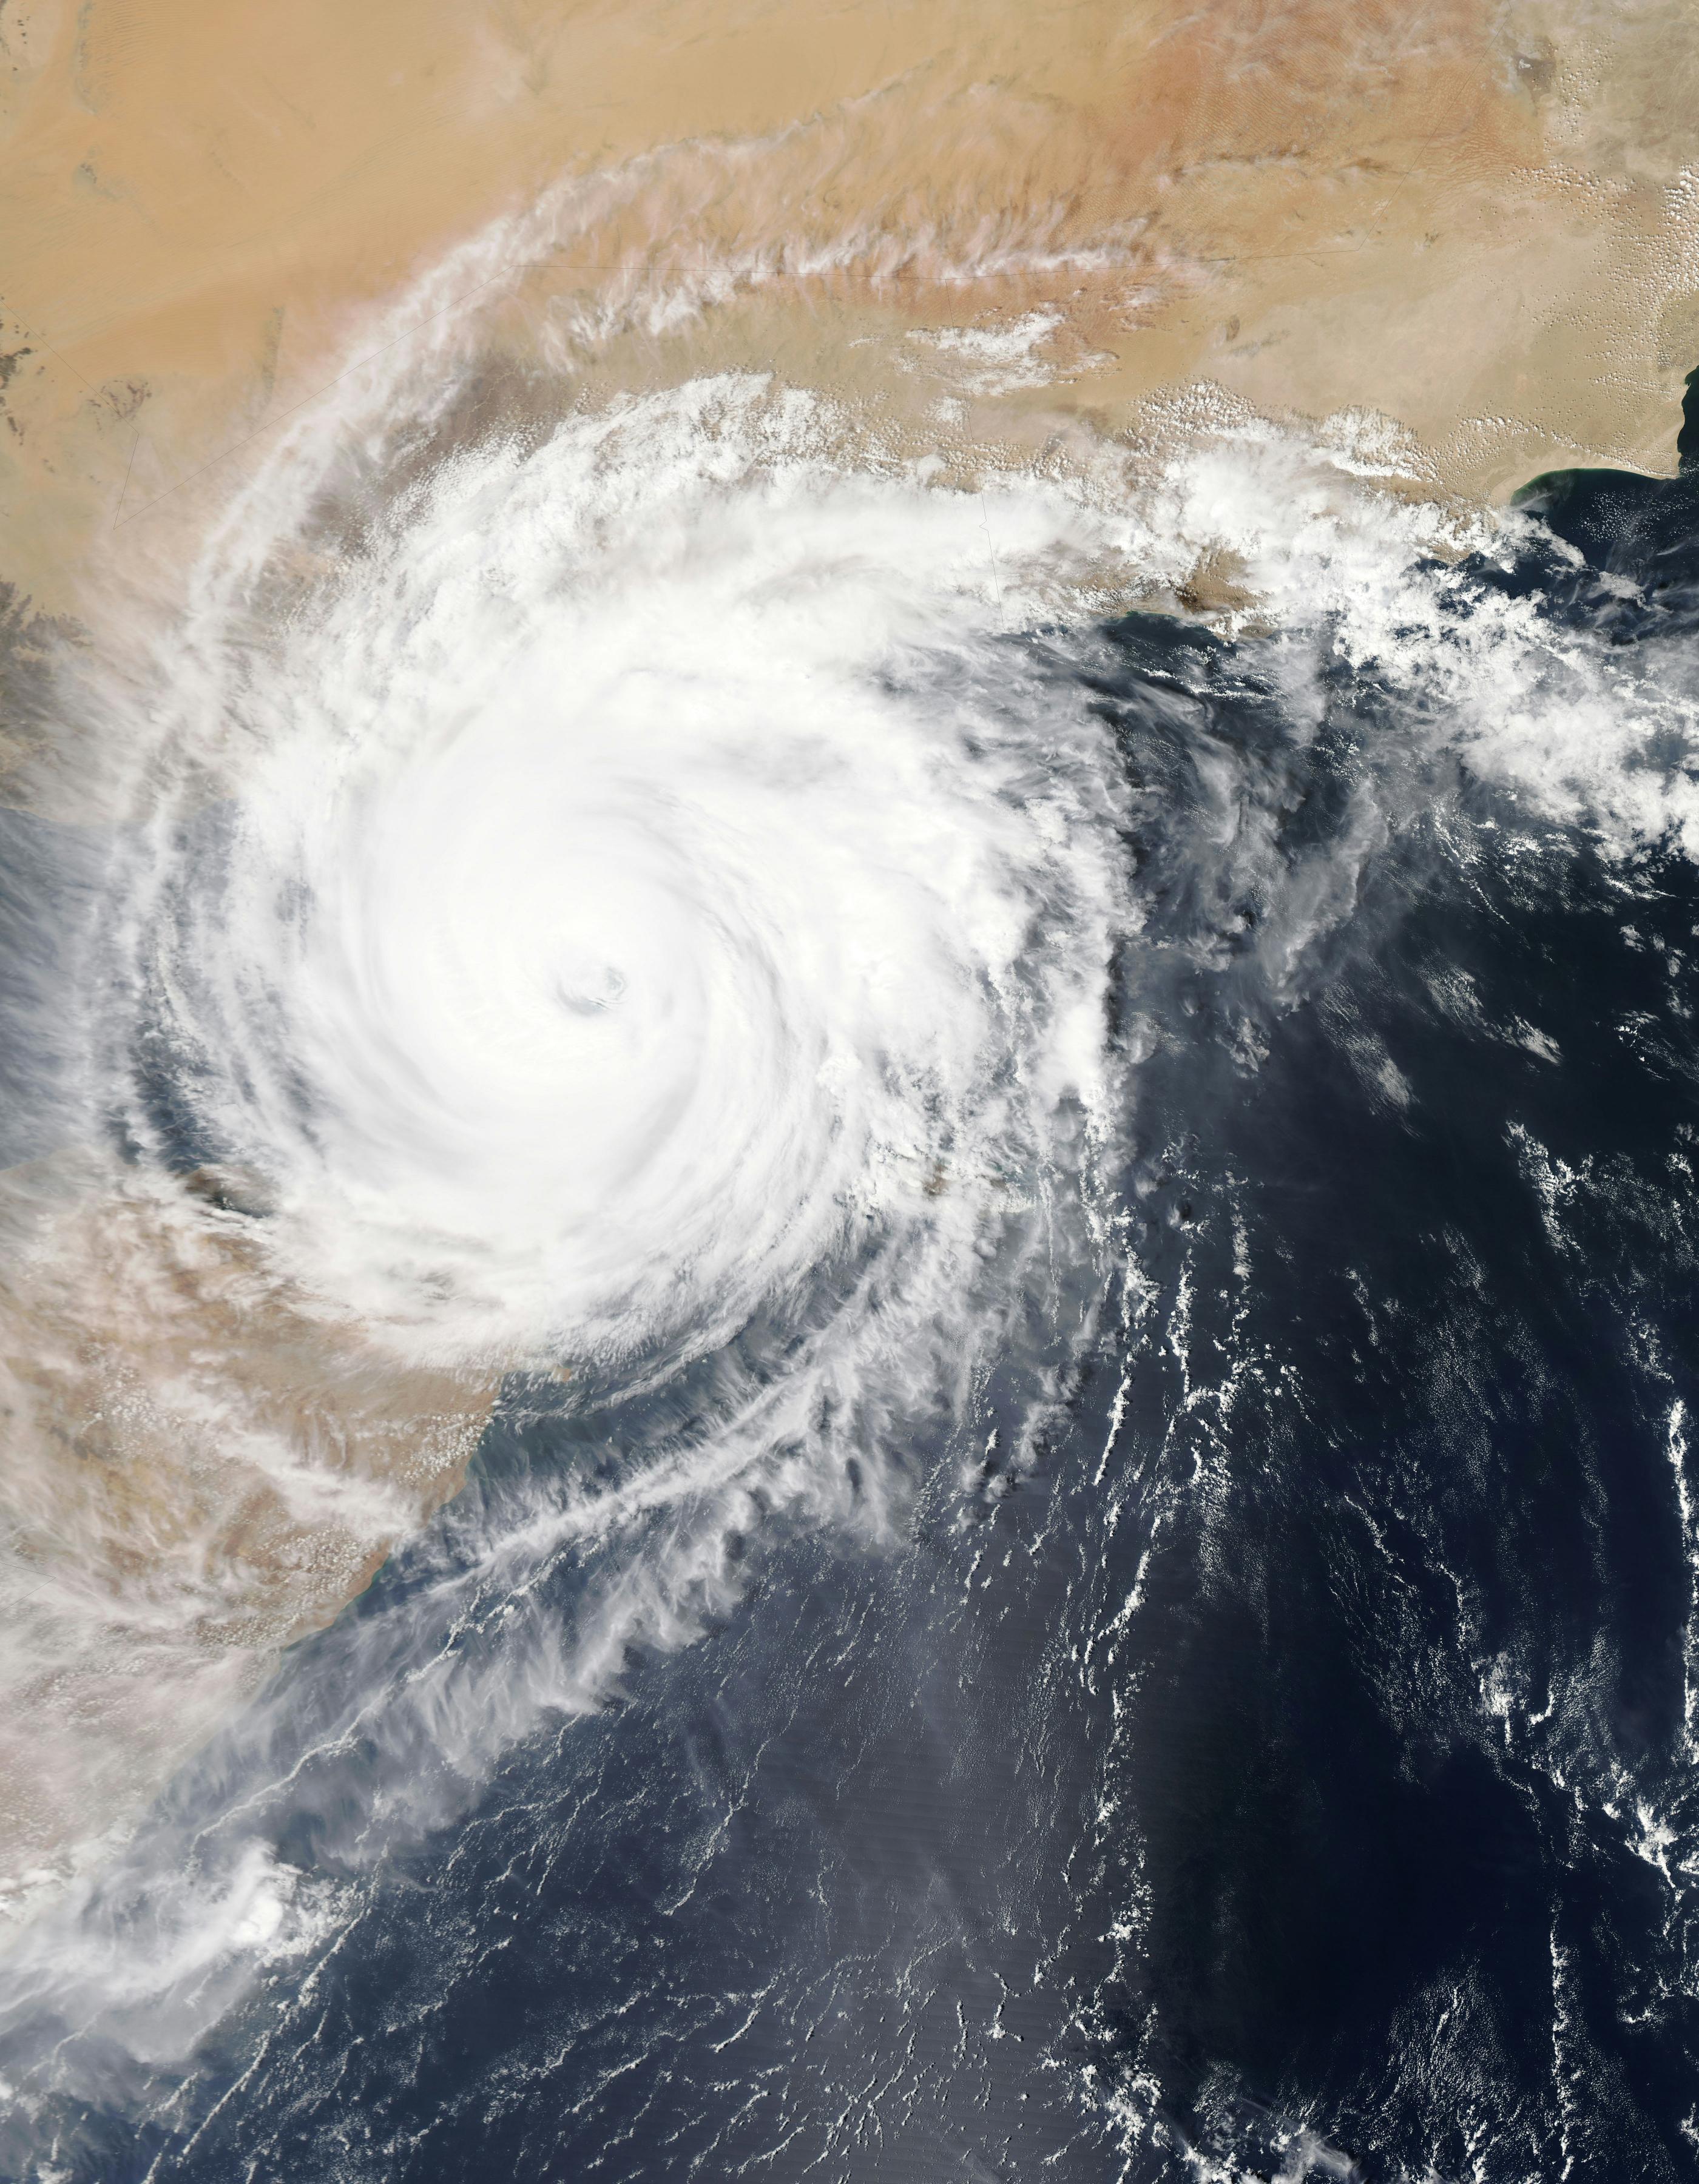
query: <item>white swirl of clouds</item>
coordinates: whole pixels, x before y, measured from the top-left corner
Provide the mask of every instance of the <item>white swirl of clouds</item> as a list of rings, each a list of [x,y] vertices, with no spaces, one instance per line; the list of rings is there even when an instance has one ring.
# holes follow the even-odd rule
[[[267,1260],[299,1299],[358,1323],[420,1362],[517,1365],[697,1353],[881,1240],[926,1235],[943,1312],[989,1223],[1042,1195],[1049,1162],[1076,1163],[1109,1112],[1103,1024],[1109,950],[1124,906],[1106,739],[1080,698],[1000,633],[1024,567],[1106,550],[1108,525],[1039,484],[996,497],[994,543],[982,498],[935,489],[913,472],[844,470],[831,454],[822,404],[736,380],[700,383],[456,457],[401,499],[336,575],[257,643],[248,584],[203,585],[178,736],[191,759],[214,754],[227,803],[221,828],[162,832],[143,946],[153,1039],[203,1145],[253,1178]]]

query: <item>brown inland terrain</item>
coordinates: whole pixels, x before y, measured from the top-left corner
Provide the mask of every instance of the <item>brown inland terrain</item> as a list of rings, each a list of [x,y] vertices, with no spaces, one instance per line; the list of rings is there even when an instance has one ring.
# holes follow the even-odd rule
[[[1245,405],[1276,419],[1378,412],[1401,428],[1412,490],[1491,498],[1568,462],[1669,468],[1684,376],[1699,359],[1699,22],[1675,4],[1395,0],[1084,0],[1062,8],[1000,0],[370,0],[359,8],[322,0],[5,0],[0,9],[0,538],[8,799],[56,816],[112,818],[97,753],[62,730],[52,696],[59,660],[123,658],[148,616],[169,616],[209,521],[294,421],[373,348],[415,339],[574,389],[576,399],[738,367],[822,388],[953,448],[1017,460],[1066,436],[1148,437],[1177,405]],[[242,1214],[203,1178],[147,1182],[94,1148],[75,1146],[1,1178],[0,1347],[7,1427],[0,1871],[16,1904],[94,1852],[298,1638],[356,1595],[390,1546],[455,1490],[493,1400],[496,1377],[406,1370],[266,1274]],[[455,280],[455,247],[506,220],[514,246]],[[442,268],[419,326],[396,325],[393,299]]]

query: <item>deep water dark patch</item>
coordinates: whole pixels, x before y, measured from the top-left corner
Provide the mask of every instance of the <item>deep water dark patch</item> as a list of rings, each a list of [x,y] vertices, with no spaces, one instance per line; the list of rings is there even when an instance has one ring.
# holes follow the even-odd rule
[[[1467,2158],[1462,2118],[1402,2114],[1391,2094],[1407,2062],[1414,1997],[1478,1988],[1503,2065],[1476,2096],[1514,2119],[1534,2174],[1562,2167],[1552,2081],[1553,1945],[1574,1952],[1590,2083],[1613,2070],[1629,2089],[1640,2174],[1680,2173],[1695,2011],[1665,1930],[1669,1892],[1603,1811],[1630,1781],[1685,1808],[1682,1638],[1692,1582],[1668,1451],[1670,1407],[1694,1401],[1693,1260],[1686,1154],[1699,1126],[1691,1071],[1652,1070],[1624,1025],[1683,1007],[1668,961],[1691,947],[1699,898],[1685,865],[1646,873],[1629,945],[1616,883],[1569,846],[1551,843],[1540,900],[1507,916],[1491,878],[1462,893],[1431,860],[1369,895],[1360,915],[1373,944],[1337,967],[1326,994],[1277,1024],[1254,1084],[1218,1083],[1200,1108],[1191,1058],[1170,1063],[1152,1105],[1197,1147],[1193,1187],[1217,1225],[1239,1221],[1252,1301],[1233,1346],[1256,1357],[1215,1450],[1218,1490],[1162,1547],[1124,1764],[1152,1907],[1138,1981],[1154,2029],[1147,2052],[1189,2130],[1208,2131],[1200,2103],[1228,2068],[1257,2114],[1308,2116],[1386,2174]],[[1204,1286],[1190,1345],[1226,1346],[1227,1290]],[[1360,1065],[1365,1041],[1399,1071],[1398,1096],[1373,1096]]]

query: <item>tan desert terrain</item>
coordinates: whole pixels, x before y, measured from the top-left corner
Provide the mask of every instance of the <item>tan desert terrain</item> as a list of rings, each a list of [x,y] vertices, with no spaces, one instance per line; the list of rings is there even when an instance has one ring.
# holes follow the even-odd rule
[[[1112,427],[1155,392],[1205,378],[1267,410],[1379,409],[1415,431],[1446,484],[1491,494],[1568,458],[1665,465],[1681,375],[1699,355],[1693,203],[1699,23],[1670,4],[1341,5],[1341,0],[1134,0],[1134,4],[606,5],[228,5],[205,0],[11,0],[0,16],[0,347],[5,376],[0,572],[44,610],[78,609],[113,551],[151,558],[178,543],[166,520],[212,493],[357,349],[371,307],[479,225],[574,181],[587,187],[532,289],[528,333],[573,332],[578,354],[629,337],[620,373],[667,376],[728,357],[919,393],[880,344],[915,330],[1009,326],[1050,314],[1036,354],[1061,370],[1023,388],[936,348],[932,381],[1000,412],[1083,410]],[[657,334],[634,304],[694,275],[695,307]]]

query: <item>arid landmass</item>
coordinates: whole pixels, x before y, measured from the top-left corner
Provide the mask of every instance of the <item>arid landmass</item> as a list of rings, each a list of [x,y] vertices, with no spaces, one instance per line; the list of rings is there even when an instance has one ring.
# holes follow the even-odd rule
[[[1203,378],[1268,410],[1380,409],[1418,433],[1442,481],[1490,495],[1568,459],[1666,465],[1680,382],[1699,339],[1693,190],[1699,31],[1670,5],[1344,6],[1334,0],[1031,8],[1002,5],[699,6],[270,7],[13,0],[1,16],[0,287],[6,376],[0,570],[44,610],[81,607],[113,553],[151,559],[281,420],[357,349],[369,309],[480,224],[575,181],[583,187],[546,272],[532,277],[529,337],[632,379],[733,360],[994,405],[994,417],[1082,409],[1112,427],[1154,393]],[[645,323],[633,298],[694,275],[694,306]],[[977,343],[907,345],[897,370],[881,338],[969,328]]]
[[[483,1425],[493,1391],[487,1378],[397,1372],[354,1341],[294,1310],[258,1268],[246,1221],[199,1177],[163,1192],[72,1155],[16,1167],[1,1178],[0,1418],[5,1435],[5,1602],[0,1621],[0,1914],[30,1897],[65,1847],[100,1836],[259,1683],[284,1644],[329,1618],[367,1582],[388,1549],[455,1490]]]

